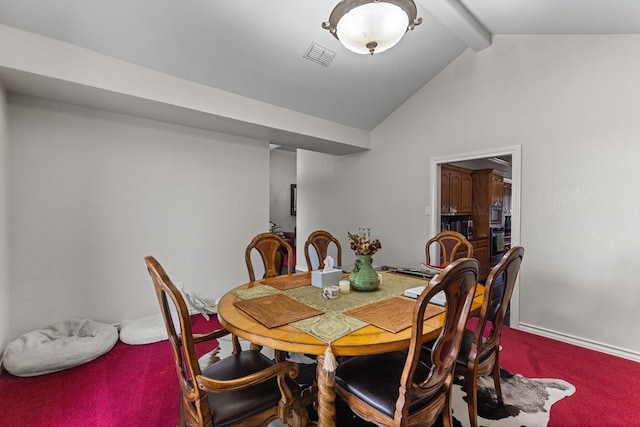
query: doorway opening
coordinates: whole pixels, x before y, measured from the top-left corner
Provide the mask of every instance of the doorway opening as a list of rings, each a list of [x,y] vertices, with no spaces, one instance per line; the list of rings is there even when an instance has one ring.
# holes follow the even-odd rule
[[[269,214],[270,226],[269,231],[273,232],[281,236],[285,241],[291,245],[294,251],[294,266],[295,262],[296,245],[297,241],[296,237],[297,191],[297,153],[296,149],[270,144],[270,176],[269,181],[270,189]]]
[[[521,146],[512,146],[432,158],[430,162],[430,172],[431,192],[430,199],[431,209],[426,211],[430,214],[430,236],[435,235],[448,225],[449,229],[466,223],[459,220],[453,220],[447,215],[442,215],[441,196],[441,169],[443,165],[469,166],[480,169],[477,165],[489,165],[485,162],[493,162],[497,171],[504,169],[497,167],[496,159],[510,158],[510,177],[509,218],[508,225],[510,229],[509,244],[513,246],[520,244],[521,193]],[[519,278],[512,294],[509,320],[509,324],[514,328],[518,328],[519,322],[519,308],[520,304],[519,291]],[[489,227],[492,213],[488,212],[486,229],[488,233],[487,238],[491,239],[492,230],[499,232],[498,227]],[[501,223],[504,231],[504,217]],[[479,225],[473,224],[474,229]],[[492,169],[492,166],[485,169]],[[500,235],[504,239],[504,234]]]

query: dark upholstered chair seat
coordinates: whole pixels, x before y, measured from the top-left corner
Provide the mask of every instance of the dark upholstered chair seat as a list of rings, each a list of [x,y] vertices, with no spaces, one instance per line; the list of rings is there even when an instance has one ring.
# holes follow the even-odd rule
[[[407,357],[406,352],[393,352],[376,355],[354,357],[339,365],[336,371],[335,378],[338,384],[361,400],[390,418],[394,416],[396,402],[399,396],[399,387],[401,376]],[[415,380],[419,383],[427,378],[430,368],[421,362],[417,367]],[[417,408],[423,408],[430,397],[412,399],[409,409],[410,414]]]
[[[281,396],[276,379],[271,380],[240,391],[219,393],[209,393],[208,398],[215,426],[226,426],[243,420],[249,415],[258,413],[270,407],[276,406]],[[256,350],[245,350],[238,354],[229,356],[209,366],[202,371],[203,375],[210,378],[220,380],[229,380],[249,375],[272,366],[275,363]],[[294,381],[286,381],[294,396],[298,396],[301,392],[299,387]]]

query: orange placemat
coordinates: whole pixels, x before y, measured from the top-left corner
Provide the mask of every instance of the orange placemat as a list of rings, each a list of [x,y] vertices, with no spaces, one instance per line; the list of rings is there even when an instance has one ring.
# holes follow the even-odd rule
[[[249,315],[268,328],[272,328],[280,326],[296,321],[323,314],[323,311],[314,308],[281,294],[276,294],[244,300],[236,300],[233,304],[238,308]]]
[[[282,276],[278,276],[262,280],[263,284],[271,286],[280,290],[288,290],[310,285],[311,285],[311,280],[310,275],[284,275]]]
[[[384,300],[350,310],[345,312],[345,314],[391,332],[396,333],[410,327],[412,323],[413,312],[416,301],[398,297],[393,297]],[[444,307],[432,304],[428,304],[425,313],[425,319],[435,316],[445,311]]]

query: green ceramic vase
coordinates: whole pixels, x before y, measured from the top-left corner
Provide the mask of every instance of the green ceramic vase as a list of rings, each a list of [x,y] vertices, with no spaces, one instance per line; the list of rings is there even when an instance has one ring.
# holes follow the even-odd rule
[[[372,255],[356,255],[356,259],[353,271],[350,273],[349,278],[351,289],[358,291],[374,291],[379,287],[380,283],[379,276],[372,266]]]

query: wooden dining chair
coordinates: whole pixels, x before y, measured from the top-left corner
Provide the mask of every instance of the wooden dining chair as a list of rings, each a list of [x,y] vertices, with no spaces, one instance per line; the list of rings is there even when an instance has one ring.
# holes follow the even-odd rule
[[[473,245],[461,234],[454,231],[444,231],[439,233],[428,241],[425,248],[427,265],[438,267],[445,267],[456,259],[463,257],[472,257],[473,251]],[[431,246],[436,243],[438,246],[440,257],[436,264],[431,258]]]
[[[462,335],[474,297],[479,265],[476,259],[464,258],[451,263],[437,278],[433,279],[417,299],[413,314],[409,350],[373,355],[355,356],[340,364],[335,371],[336,392],[357,416],[380,426],[430,426],[440,418],[445,427],[451,426],[451,386],[453,379],[453,369],[461,343]],[[443,328],[435,343],[433,355],[427,362],[420,359],[423,340],[424,314],[430,299],[439,291],[444,291],[446,303]]]
[[[237,338],[232,336],[233,354],[214,363],[201,371],[195,349],[194,344],[228,335],[228,331],[221,329],[200,335],[193,335],[189,312],[182,295],[172,282],[160,264],[149,255],[145,261],[154,286],[166,327],[176,368],[180,392],[180,426],[201,427],[225,426],[246,427],[266,426],[272,421],[278,419],[292,426],[303,427],[307,425],[307,416],[299,401],[300,389],[292,379],[298,372],[298,365],[292,362],[275,362],[255,350],[242,350]]]
[[[247,267],[250,281],[256,280],[251,254],[254,249],[259,253],[265,271],[263,278],[275,277],[281,274],[283,263],[283,252],[287,253],[287,273],[291,275],[294,271],[294,253],[292,248],[282,237],[275,233],[269,232],[265,232],[254,237],[245,250],[245,260]]]
[[[500,381],[499,357],[501,333],[504,324],[507,311],[524,254],[524,247],[514,246],[506,253],[498,264],[491,270],[485,285],[483,303],[475,332],[465,329],[461,347],[454,371],[458,375],[464,375],[467,394],[468,409],[471,426],[477,427],[477,380],[478,376],[492,375],[495,387],[497,399],[500,406],[504,405]],[[430,354],[434,343],[428,343],[422,348],[426,353]],[[487,335],[483,333],[489,324],[491,330]]]
[[[329,254],[330,256],[330,246],[335,244],[335,258],[336,266],[342,266],[342,252],[341,245],[338,239],[328,232],[323,230],[318,230],[311,233],[307,239],[304,246],[304,250],[308,271],[316,270],[324,268],[324,261]],[[316,267],[312,259],[311,248],[313,248],[318,259],[318,263]]]

